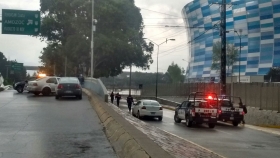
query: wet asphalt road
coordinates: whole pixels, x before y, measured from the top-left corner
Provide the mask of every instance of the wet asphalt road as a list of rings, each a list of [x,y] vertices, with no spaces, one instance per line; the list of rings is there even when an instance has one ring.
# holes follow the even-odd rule
[[[280,157],[280,136],[248,128],[247,128],[242,125],[235,127],[226,124],[220,123],[213,129],[209,129],[207,125],[195,126],[191,128],[186,127],[184,121],[178,124],[174,123],[173,117],[174,115],[174,111],[164,109],[163,113],[164,116],[162,121],[158,121],[157,119],[144,119],[145,122],[175,135],[182,138],[193,142],[197,144],[213,151],[223,156],[231,158],[275,158]],[[126,104],[123,99],[121,102],[120,108],[124,110],[129,111]]]
[[[91,106],[85,95],[82,101],[71,98],[62,99],[58,101],[52,96],[47,97],[39,96],[37,97],[29,93],[18,94],[12,90],[0,92],[0,158],[55,158],[53,157],[64,158],[72,157],[79,158],[86,158],[90,157],[101,158],[116,158],[115,154],[103,131],[99,118]]]

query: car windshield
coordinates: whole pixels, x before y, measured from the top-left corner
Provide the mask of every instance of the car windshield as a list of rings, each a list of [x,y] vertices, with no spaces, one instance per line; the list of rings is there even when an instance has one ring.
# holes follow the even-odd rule
[[[39,78],[34,81],[38,81],[46,78],[47,77],[41,77],[43,78]]]
[[[230,101],[228,100],[221,100],[220,102],[220,106],[223,107],[232,107],[232,105]]]
[[[70,77],[72,78],[64,77],[62,78],[60,78],[60,83],[77,83],[80,81],[78,79],[73,77],[74,78]]]
[[[143,101],[143,105],[154,106],[160,106],[158,102],[152,101]]]

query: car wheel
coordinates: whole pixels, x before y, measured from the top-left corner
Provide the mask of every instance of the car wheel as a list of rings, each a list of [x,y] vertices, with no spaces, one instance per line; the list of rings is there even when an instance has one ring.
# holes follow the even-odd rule
[[[79,98],[77,99],[82,100],[82,95],[77,95],[76,98]]]
[[[45,88],[42,90],[42,94],[45,96],[46,96],[50,95],[51,91],[51,89],[49,88]]]
[[[174,118],[175,123],[181,123],[181,119],[179,119],[177,113],[176,115],[175,113]]]
[[[185,117],[187,118],[186,121],[186,125],[187,127],[191,127],[192,126],[192,122],[189,118]]]
[[[37,96],[41,93],[39,92],[34,92],[33,94]]]
[[[209,128],[214,128],[215,127],[215,123],[210,123],[208,124]]]
[[[138,110],[137,114],[137,118],[140,119],[141,119],[140,112]]]
[[[24,89],[22,86],[18,86],[16,89],[18,93],[23,93]]]
[[[163,117],[161,116],[157,118],[159,119],[157,120],[162,121]]]
[[[56,95],[55,99],[59,100],[58,99],[61,97],[57,95]]]
[[[236,126],[234,127],[238,126],[239,123],[235,121],[232,122],[233,126]]]

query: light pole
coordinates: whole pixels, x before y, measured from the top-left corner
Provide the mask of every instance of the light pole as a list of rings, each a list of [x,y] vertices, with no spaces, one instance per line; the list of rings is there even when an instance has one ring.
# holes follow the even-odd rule
[[[240,40],[240,45],[239,58],[239,84],[240,82],[240,64],[241,50],[241,39],[242,33],[242,29],[239,29],[239,34],[238,31],[235,30],[234,32],[237,34]]]
[[[94,0],[92,0],[92,17],[91,21],[92,20],[91,35],[91,67],[90,71],[91,69],[90,77],[93,78],[94,76],[94,67],[95,69],[94,64],[94,38],[95,24],[97,24],[97,20],[95,19],[94,18]]]
[[[157,45],[158,48],[157,53],[157,65],[156,80],[156,101],[157,99],[158,84],[158,60],[159,50],[159,46],[165,43],[167,43],[167,41],[175,41],[175,39],[165,39],[167,40],[163,42],[159,44],[158,44],[147,38],[143,38],[143,39],[147,39],[148,40],[154,44]]]

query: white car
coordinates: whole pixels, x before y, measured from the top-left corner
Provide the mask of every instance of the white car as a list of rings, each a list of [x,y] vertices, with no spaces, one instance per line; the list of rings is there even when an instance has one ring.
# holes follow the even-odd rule
[[[140,120],[143,117],[154,117],[158,118],[159,121],[161,121],[163,117],[163,111],[162,107],[157,101],[153,100],[140,100],[135,104],[134,105],[132,109],[132,115],[138,117]]]
[[[34,81],[29,81],[26,89],[31,93],[36,94],[34,95],[39,95],[41,93],[46,96],[52,94],[50,93],[55,93],[55,89],[58,83],[59,79],[59,77],[51,76],[45,76],[47,77],[40,78]]]

